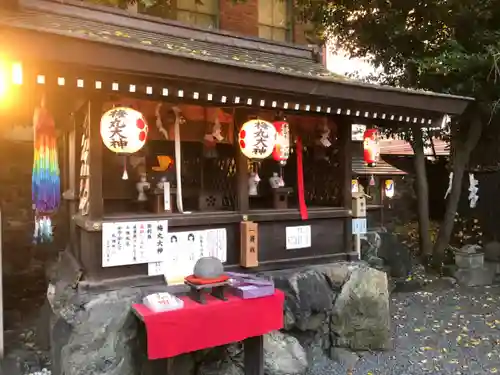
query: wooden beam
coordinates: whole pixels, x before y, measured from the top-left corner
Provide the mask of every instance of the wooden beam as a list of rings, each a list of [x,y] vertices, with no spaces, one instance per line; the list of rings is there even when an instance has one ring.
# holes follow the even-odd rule
[[[102,163],[103,146],[100,134],[100,121],[102,114],[103,103],[101,98],[93,96],[92,99],[88,101],[89,124],[89,168],[90,172],[89,183],[89,218],[92,220],[100,220],[103,216],[103,189],[102,184],[103,162]]]
[[[3,276],[2,261],[3,257],[2,234],[3,230],[2,219],[2,213],[0,207],[0,360],[4,359],[4,321],[3,316],[4,312],[3,301]]]
[[[99,69],[104,69],[128,71],[143,75],[157,75],[174,78],[216,83],[266,91],[285,92],[301,95],[309,95],[313,98],[336,99],[368,103],[385,106],[461,115],[474,99],[430,93],[424,93],[381,86],[362,84],[348,80],[332,79],[285,74],[274,71],[267,71],[257,66],[237,66],[235,62],[223,63],[170,55],[166,49],[139,44],[133,45],[128,41],[120,42],[103,39],[97,42],[72,37],[5,27],[0,34],[0,44],[3,52],[16,58],[45,61],[51,60],[69,64],[85,65]]]
[[[248,120],[249,112],[247,109],[241,108],[236,108],[234,114],[234,124],[235,128],[234,137],[234,144],[237,149],[236,152],[236,162],[237,184],[237,203],[238,211],[243,214],[247,214],[249,210],[248,180],[248,164],[247,159],[239,149],[238,138],[239,131],[242,125]]]
[[[67,173],[68,177],[68,189],[65,197],[68,203],[70,222],[70,241],[69,245],[71,250],[76,257],[80,260],[80,253],[79,255],[80,246],[77,234],[77,225],[72,219],[78,212],[79,201],[80,169],[81,163],[80,159],[81,155],[81,148],[82,128],[80,123],[77,123],[77,115],[75,112],[71,117],[71,129],[67,135],[68,159],[68,169]]]
[[[342,204],[344,208],[350,210],[352,206],[351,182],[352,178],[352,142],[351,140],[352,124],[349,119],[336,117],[334,120],[337,125],[338,131],[338,139],[340,151],[340,163],[342,179],[341,194],[342,192]],[[352,226],[351,222],[352,220],[350,217],[345,219],[344,224],[344,245],[347,253],[351,253],[353,244],[352,239]]]
[[[27,82],[38,82],[41,76],[45,84],[40,85],[60,92],[64,91],[66,95],[78,96],[85,92],[107,92],[111,94],[129,96],[133,98],[151,100],[167,100],[172,103],[176,103],[228,107],[237,107],[276,111],[281,109],[285,114],[313,116],[340,115],[351,118],[353,123],[394,127],[408,127],[417,124],[423,127],[440,126],[443,119],[442,113],[384,105],[334,98],[326,98],[288,92],[264,91],[241,86],[237,87],[215,83],[163,77],[156,75],[136,75],[129,73],[99,70],[95,68],[49,62],[37,62],[33,73],[25,78]],[[58,85],[58,78],[64,78],[65,86]],[[178,96],[179,91],[183,91],[183,97]],[[166,89],[168,95],[163,94]],[[129,90],[132,85],[133,91]],[[77,87],[79,81],[81,86]]]

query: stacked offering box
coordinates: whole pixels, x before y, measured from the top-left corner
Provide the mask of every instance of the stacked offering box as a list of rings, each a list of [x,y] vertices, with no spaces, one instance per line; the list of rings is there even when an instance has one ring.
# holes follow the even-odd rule
[[[275,289],[273,281],[258,277],[254,275],[244,274],[239,273],[227,272],[227,276],[229,276],[229,280],[230,290],[233,294],[243,299],[249,299],[263,297],[272,295],[275,293]]]

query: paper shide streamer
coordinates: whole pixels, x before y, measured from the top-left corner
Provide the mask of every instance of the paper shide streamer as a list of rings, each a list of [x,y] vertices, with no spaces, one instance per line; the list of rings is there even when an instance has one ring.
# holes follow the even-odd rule
[[[57,145],[57,139],[54,120],[47,108],[45,97],[43,97],[39,107],[35,109],[33,121],[34,135],[34,159],[32,173],[32,201],[35,218],[34,238],[33,239],[35,243],[42,243],[51,242],[53,238],[53,230],[51,216],[58,210],[60,203],[60,171],[58,162]]]

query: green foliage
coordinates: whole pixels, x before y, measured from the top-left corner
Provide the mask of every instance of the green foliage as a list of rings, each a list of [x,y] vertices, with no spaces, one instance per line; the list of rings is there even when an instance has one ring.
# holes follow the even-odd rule
[[[452,237],[452,244],[459,247],[470,244],[472,245],[477,244],[482,245],[482,231],[479,219],[472,217],[461,217],[457,212],[454,222],[454,229]]]
[[[97,4],[112,6],[119,7],[125,7],[130,4],[130,5],[138,3],[146,8],[157,7],[163,7],[168,9],[171,8],[171,0],[87,0],[90,2]],[[247,0],[232,0],[232,2],[236,4],[239,3],[243,3]],[[195,0],[195,2],[199,4],[203,4],[203,0]],[[179,0],[177,1],[183,1]]]
[[[418,250],[419,235],[418,234],[418,222],[412,221],[405,224],[394,227],[394,232],[400,239],[402,243],[410,248],[414,254],[417,254]],[[430,224],[430,234],[431,240],[434,244],[439,230],[439,223],[432,221]]]
[[[347,51],[351,56],[367,58],[373,65],[382,68],[382,75],[368,79],[395,86],[427,90],[451,94],[475,97],[483,106],[487,123],[493,123],[492,116],[496,116],[500,95],[500,0],[344,0],[338,1],[296,0],[301,19],[309,20],[320,30],[325,30],[325,36],[330,36],[338,46]],[[467,129],[451,119],[454,129],[431,135],[447,138],[452,132],[456,141],[465,141]],[[399,129],[387,129],[388,134],[395,134],[412,142],[413,137],[410,131]]]

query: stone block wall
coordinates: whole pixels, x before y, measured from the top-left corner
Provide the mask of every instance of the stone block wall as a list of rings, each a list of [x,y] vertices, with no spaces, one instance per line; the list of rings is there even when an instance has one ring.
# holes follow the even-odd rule
[[[391,343],[388,283],[386,274],[360,263],[346,262],[264,273],[266,277],[273,279],[277,287],[285,292],[286,299],[284,309],[285,326],[283,330],[272,332],[264,337],[265,371],[266,375],[305,375],[320,358],[339,360],[339,353],[344,353],[343,359],[349,358],[350,366],[358,359],[358,351],[391,349]],[[70,266],[64,255],[51,278],[51,293],[48,298],[53,312],[51,328],[53,360],[52,374],[79,375],[142,375],[148,366],[161,365],[161,361],[145,362],[144,329],[130,310],[130,304],[140,302],[145,295],[164,290],[166,286],[142,288],[124,288],[119,290],[96,293],[87,293],[73,289],[74,275],[69,274]],[[186,375],[243,375],[241,343],[188,354],[176,357],[171,365],[172,373]],[[156,372],[150,368],[148,373],[161,373],[160,369]]]

